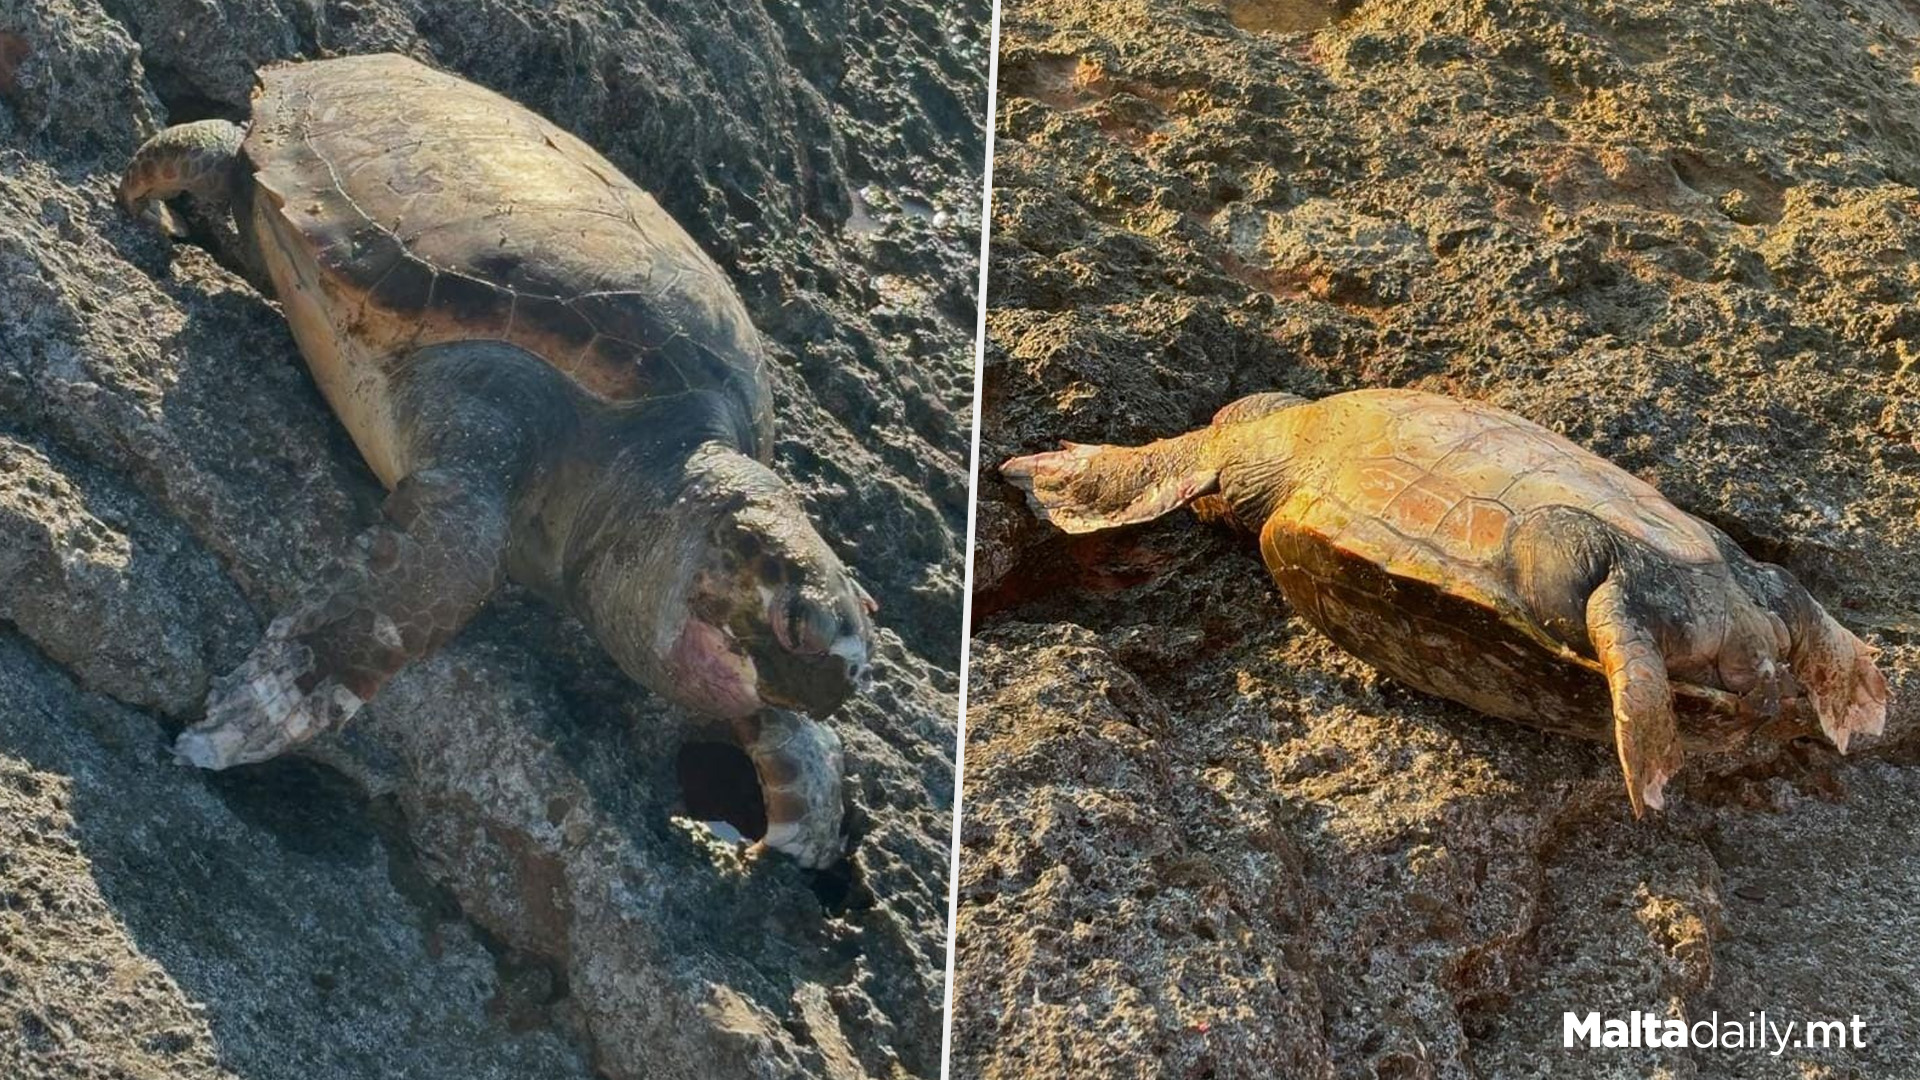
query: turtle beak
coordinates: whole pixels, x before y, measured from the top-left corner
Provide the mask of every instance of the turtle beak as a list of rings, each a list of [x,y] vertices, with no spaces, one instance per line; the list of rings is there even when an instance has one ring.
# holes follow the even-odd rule
[[[864,692],[870,688],[872,681],[872,673],[867,642],[863,637],[856,633],[845,635],[836,640],[830,648],[829,653],[840,658],[845,663],[849,680],[857,692]]]
[[[824,719],[843,705],[846,700],[865,690],[871,678],[870,646],[865,634],[858,627],[835,638],[823,653],[799,654],[770,641],[755,652],[761,698],[766,704],[802,712],[816,719]]]
[[[762,691],[762,698],[768,704],[802,712],[816,719],[826,719],[859,690],[854,668],[839,657],[826,658],[831,662],[822,663],[818,656],[806,671],[791,670],[785,684],[776,692]]]
[[[839,635],[830,644],[825,653],[806,658],[783,656],[778,663],[791,677],[779,680],[796,700],[791,706],[818,719],[824,718],[838,709],[850,698],[868,692],[873,682],[871,623],[863,618],[849,618],[843,613]]]

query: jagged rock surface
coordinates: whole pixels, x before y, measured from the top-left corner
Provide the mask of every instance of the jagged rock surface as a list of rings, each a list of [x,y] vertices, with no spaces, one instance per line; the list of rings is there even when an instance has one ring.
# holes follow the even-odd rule
[[[1909,825],[1920,791],[1920,411],[1920,15],[1902,3],[1754,5],[1673,2],[1015,0],[1004,8],[981,461],[1076,442],[1138,442],[1195,427],[1241,393],[1406,385],[1494,400],[1609,456],[1802,579],[1842,620],[1881,646],[1895,701],[1886,736],[1845,761],[1818,746],[1690,763],[1661,817],[1632,821],[1611,751],[1494,721],[1384,680],[1296,619],[1267,582],[1250,542],[1188,517],[1070,542],[1040,526],[991,471],[982,479],[961,859],[955,1077],[1763,1077],[1909,1076],[1920,1037],[1909,1003],[1920,972],[1920,836]],[[1865,1020],[1864,1050],[1696,1053],[1562,1050],[1563,1010]]]
[[[989,4],[901,1],[749,4],[489,0],[0,0],[0,1074],[36,1077],[931,1077],[938,1069],[972,335]],[[677,820],[682,793],[677,755],[688,721],[622,678],[574,622],[511,590],[445,652],[399,677],[349,729],[296,760],[211,777],[171,765],[165,737],[196,716],[206,689],[377,512],[382,493],[314,392],[276,309],[194,246],[174,245],[118,213],[110,193],[131,149],[165,122],[244,114],[253,70],[273,60],[382,50],[407,52],[521,99],[597,146],[659,198],[732,275],[779,360],[780,459],[817,522],[883,604],[882,672],[875,694],[841,717],[864,840],[854,874],[814,878],[779,858],[748,866],[703,827]]]

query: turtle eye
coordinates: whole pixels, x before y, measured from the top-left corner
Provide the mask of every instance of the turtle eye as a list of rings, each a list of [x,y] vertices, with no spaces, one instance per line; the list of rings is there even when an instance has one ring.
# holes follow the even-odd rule
[[[793,652],[805,655],[825,654],[831,644],[834,617],[802,596],[796,596],[787,604],[785,641]]]

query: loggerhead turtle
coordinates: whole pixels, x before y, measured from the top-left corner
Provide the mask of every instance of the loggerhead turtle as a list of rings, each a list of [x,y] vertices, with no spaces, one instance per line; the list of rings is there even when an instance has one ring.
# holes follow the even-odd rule
[[[1385,389],[1348,392],[1313,401],[1287,394],[1257,394],[1223,407],[1207,428],[1140,447],[1077,445],[1005,462],[1001,474],[1026,491],[1039,515],[1072,534],[1143,522],[1216,492],[1235,522],[1259,533],[1262,558],[1288,603],[1337,644],[1400,681],[1495,716],[1574,736],[1615,742],[1634,814],[1663,807],[1663,787],[1681,764],[1682,749],[1726,749],[1762,729],[1779,736],[1822,733],[1843,753],[1852,735],[1882,731],[1888,689],[1870,647],[1838,624],[1785,569],[1753,560],[1720,530],[1674,507],[1647,483],[1552,432],[1496,407],[1414,391]]]
[[[764,348],[728,278],[654,200],[581,140],[506,98],[401,56],[377,55],[280,65],[260,73],[248,127],[209,120],[166,129],[138,150],[119,189],[130,213],[182,194],[223,222],[224,256],[278,297],[317,385],[390,495],[383,522],[371,528],[316,600],[274,621],[246,661],[211,692],[205,719],[179,736],[177,755],[211,770],[268,759],[345,721],[401,667],[446,643],[509,575],[578,615],[628,675],[690,710],[728,720],[759,772],[770,825],[762,843],[820,867],[842,854],[839,737],[815,720],[835,711],[867,676],[874,603],[810,524],[792,490],[768,467],[774,425]]]

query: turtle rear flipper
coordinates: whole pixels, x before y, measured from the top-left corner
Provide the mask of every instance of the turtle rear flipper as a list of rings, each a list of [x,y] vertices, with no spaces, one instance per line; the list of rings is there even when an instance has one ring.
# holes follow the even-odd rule
[[[142,144],[127,167],[117,192],[122,206],[130,215],[139,216],[153,203],[160,203],[187,194],[209,207],[225,207],[232,201],[236,162],[246,133],[241,127],[225,120],[206,120],[168,127]]]
[[[1036,513],[1067,533],[1083,533],[1151,521],[1218,489],[1218,470],[1205,453],[1210,432],[1204,430],[1138,447],[1064,443],[1061,450],[1010,459],[999,467],[1002,476],[1027,493]]]
[[[206,246],[223,266],[245,278],[264,294],[272,294],[272,285],[254,244],[243,234],[232,210],[246,204],[246,184],[250,183],[241,150],[247,130],[226,120],[202,120],[166,128],[145,142],[130,161],[118,188],[118,199],[128,215],[152,218],[166,234],[177,239],[191,235],[196,242]],[[167,203],[184,195],[190,200],[185,217],[172,212]]]

